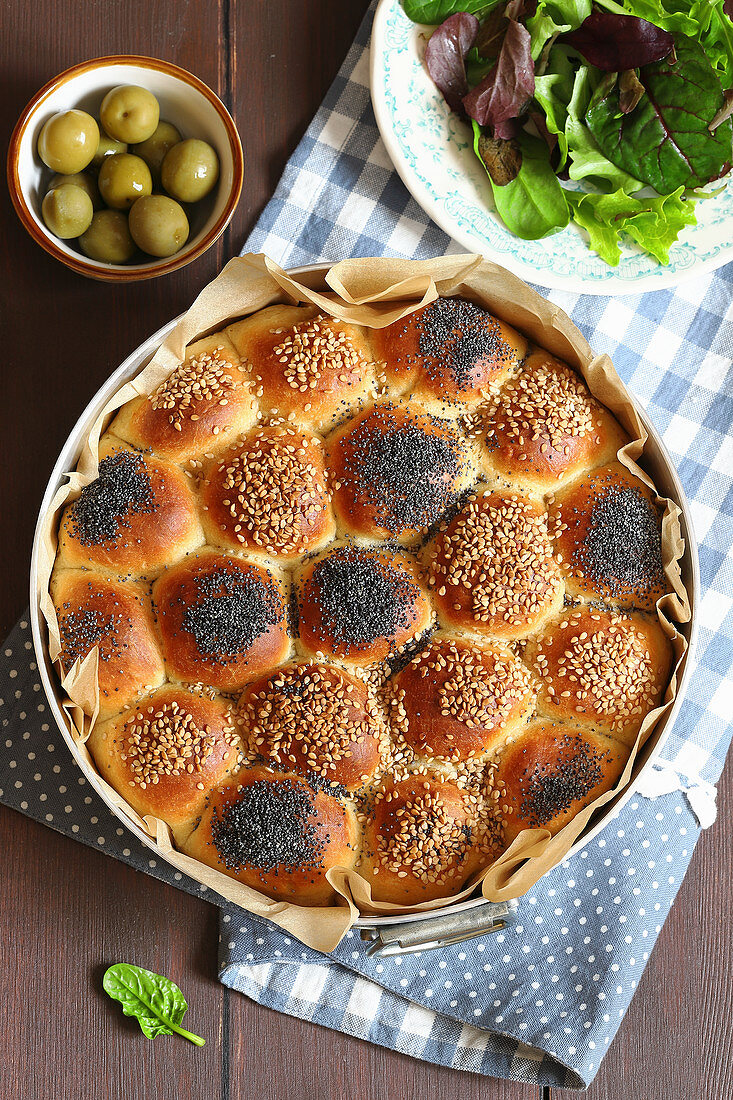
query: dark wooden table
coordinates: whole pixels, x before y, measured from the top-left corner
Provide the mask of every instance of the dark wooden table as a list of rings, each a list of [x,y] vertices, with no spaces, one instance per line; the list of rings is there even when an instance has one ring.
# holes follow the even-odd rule
[[[1,1100],[286,1100],[409,1100],[433,1097],[443,1100],[541,1100],[542,1090],[440,1069],[259,1007],[216,981],[217,910],[1,807],[4,884],[0,894],[0,997],[4,1012],[0,1083]],[[367,4],[364,0],[71,0],[4,0],[0,26],[3,150],[24,103],[47,79],[73,63],[108,53],[142,53],[167,58],[195,72],[228,102],[240,129],[246,157],[245,185],[239,208],[225,236],[204,258],[174,276],[121,289],[77,278],[44,254],[23,231],[1,189],[3,399],[0,404],[3,537],[0,541],[0,636],[4,636],[27,602],[28,559],[38,504],[56,455],[79,412],[109,373],[142,339],[185,307],[244,241],[344,57]],[[721,821],[703,837],[621,1031],[588,1095],[591,1100],[718,1100],[731,1095],[733,1015],[730,1000],[733,833],[726,819],[732,791],[730,767],[721,789]],[[122,959],[143,959],[181,984],[190,1002],[189,1026],[208,1037],[202,1050],[171,1037],[149,1042],[100,991],[104,965]],[[553,1092],[553,1100],[569,1100],[571,1093]]]

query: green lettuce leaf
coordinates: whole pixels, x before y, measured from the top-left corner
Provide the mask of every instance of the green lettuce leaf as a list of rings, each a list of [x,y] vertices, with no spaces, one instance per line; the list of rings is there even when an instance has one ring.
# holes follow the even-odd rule
[[[525,22],[531,37],[531,52],[533,60],[538,60],[547,42],[561,34],[577,29],[591,12],[592,0],[539,0],[535,14]]]
[[[522,154],[522,164],[516,177],[508,184],[501,186],[496,185],[487,171],[497,211],[507,227],[520,238],[533,240],[544,237],[568,224],[570,213],[563,189],[550,163],[549,152],[546,143],[523,132],[517,138]],[[472,119],[474,134],[474,151],[483,165],[479,152],[479,142],[482,131],[477,122]]]
[[[556,46],[552,52],[553,71],[541,76],[535,76],[535,90],[534,99],[543,111],[548,131],[557,136],[560,155],[560,159],[556,170],[561,170],[566,164],[568,153],[568,142],[565,132],[567,122],[568,108],[572,95],[574,83],[574,71],[566,49]]]
[[[606,190],[622,190],[627,193],[632,193],[642,188],[644,184],[625,170],[612,163],[599,148],[585,121],[590,101],[602,75],[583,63],[576,72],[571,99],[568,105],[565,132],[570,157],[569,176],[575,181],[586,180]]]
[[[451,15],[464,12],[474,14],[477,18],[482,19],[492,10],[502,4],[505,0],[403,0],[402,6],[408,18],[417,23],[429,25],[434,25],[442,23]]]
[[[670,195],[639,199],[630,196],[620,189],[612,194],[586,194],[568,191],[566,195],[573,219],[588,232],[590,246],[608,265],[617,266],[621,255],[619,246],[620,234],[626,233],[662,264],[669,263],[669,250],[685,226],[696,223],[694,201],[684,196],[683,189],[679,189]]]

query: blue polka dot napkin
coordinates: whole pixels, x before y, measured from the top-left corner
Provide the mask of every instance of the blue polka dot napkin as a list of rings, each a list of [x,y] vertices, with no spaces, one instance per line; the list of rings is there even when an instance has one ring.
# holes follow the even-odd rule
[[[688,493],[700,549],[702,580],[696,669],[664,753],[665,762],[599,837],[548,875],[521,901],[515,921],[500,933],[402,959],[369,957],[355,929],[329,957],[312,951],[268,923],[240,911],[161,862],[123,828],[86,783],[49,716],[32,657],[27,619],[22,619],[5,643],[5,664],[0,669],[0,800],[56,829],[221,905],[220,970],[222,981],[263,1004],[435,1063],[508,1079],[575,1088],[589,1085],[620,1023],[686,869],[701,827],[714,820],[714,787],[730,740],[733,709],[733,346],[733,264],[671,290],[613,299],[553,291],[546,295],[567,311],[597,352],[607,352],[664,437]],[[245,247],[288,265],[354,256],[395,255],[422,258],[459,251],[410,198],[388,160],[370,108],[368,82],[369,11],[342,68]]]

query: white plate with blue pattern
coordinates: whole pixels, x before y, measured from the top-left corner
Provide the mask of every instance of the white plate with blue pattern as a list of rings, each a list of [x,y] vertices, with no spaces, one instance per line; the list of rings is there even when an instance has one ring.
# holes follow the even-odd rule
[[[685,228],[670,252],[670,263],[664,267],[629,241],[621,245],[622,257],[617,268],[610,267],[589,249],[582,231],[574,225],[538,241],[524,241],[507,230],[494,211],[490,184],[472,149],[471,130],[448,108],[424,67],[424,51],[431,29],[411,23],[398,0],[380,0],[375,16],[371,44],[371,96],[378,126],[388,152],[403,182],[426,213],[465,249],[489,256],[525,280],[547,287],[594,294],[626,294],[665,288],[719,267],[733,257],[733,187],[696,205],[697,225]]]

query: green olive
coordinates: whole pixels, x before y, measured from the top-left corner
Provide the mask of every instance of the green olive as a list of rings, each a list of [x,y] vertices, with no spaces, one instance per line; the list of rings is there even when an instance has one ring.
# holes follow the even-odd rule
[[[48,188],[48,192],[65,184],[70,184],[79,187],[89,195],[95,210],[100,209],[103,205],[95,179],[87,171],[70,175],[57,174],[52,178]]]
[[[38,153],[42,161],[55,172],[65,174],[74,174],[81,171],[89,165],[97,148],[99,140],[99,129],[95,119],[84,111],[76,110],[68,110],[52,116],[43,126],[38,141]]]
[[[94,211],[91,198],[81,187],[67,183],[53,189],[44,197],[42,205],[42,216],[47,227],[57,238],[70,239],[78,237],[88,229],[92,221]]]
[[[105,158],[112,155],[121,154],[127,152],[128,148],[126,143],[110,137],[100,125],[100,135],[97,149],[91,163],[93,167],[99,170]]]
[[[123,85],[110,90],[103,99],[100,110],[100,119],[106,133],[119,141],[131,144],[144,142],[155,132],[159,119],[159,103],[151,92],[144,88],[132,85]]]
[[[101,195],[105,203],[113,209],[128,210],[137,199],[152,194],[152,180],[149,168],[142,159],[131,154],[116,154],[105,158],[99,173],[98,184]]]
[[[219,164],[216,152],[211,145],[199,139],[187,139],[173,146],[165,156],[162,166],[161,175],[163,186],[172,197],[183,202],[196,202],[210,193],[217,181],[219,174]]]
[[[132,237],[138,247],[150,255],[158,257],[165,257],[173,255],[186,243],[189,235],[189,224],[185,213],[180,204],[167,196],[155,194],[137,200],[130,211],[129,226]]]
[[[161,120],[152,136],[144,142],[132,146],[131,151],[145,161],[150,169],[154,180],[160,180],[160,173],[163,159],[170,148],[181,141],[181,134],[171,123]]]
[[[121,211],[106,209],[94,214],[89,227],[79,240],[82,251],[92,259],[113,264],[124,264],[135,254],[135,244],[129,232],[127,215]]]

